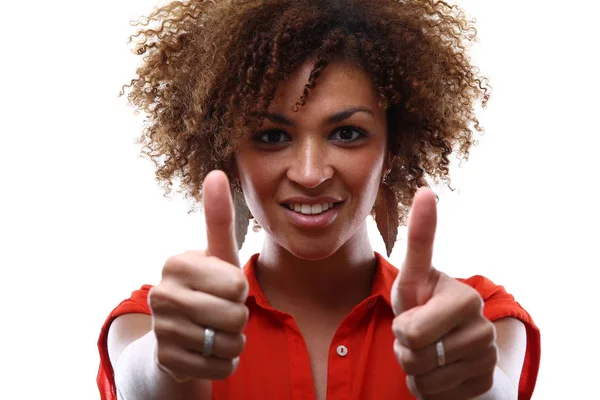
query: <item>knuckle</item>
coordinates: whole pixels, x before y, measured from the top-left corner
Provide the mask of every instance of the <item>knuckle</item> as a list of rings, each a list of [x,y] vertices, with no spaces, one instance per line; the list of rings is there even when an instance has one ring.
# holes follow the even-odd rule
[[[403,322],[400,317],[395,317],[392,322],[392,330],[395,336],[399,338],[401,337],[403,338],[404,337],[403,326]]]
[[[492,370],[496,365],[498,361],[498,350],[497,346],[494,345],[489,347],[489,358],[491,365]]]
[[[163,346],[158,346],[157,351],[157,360],[158,364],[167,368],[172,369],[175,365],[176,361],[176,357],[173,356],[173,352],[167,347]]]
[[[169,257],[165,263],[162,270],[162,274],[163,278],[170,276],[179,276],[187,274],[188,270],[188,264],[185,259],[185,254],[179,254],[174,256]]]
[[[465,296],[466,300],[466,311],[475,314],[482,314],[484,305],[484,302],[480,294],[475,290],[470,287],[468,289],[467,295]]]
[[[427,387],[426,378],[425,380],[423,376],[418,375],[414,375],[413,377],[413,381],[416,388],[421,395],[424,395],[428,393],[427,391]]]
[[[239,334],[236,341],[234,344],[234,349],[233,347],[234,353],[234,357],[238,357],[243,351],[245,347],[246,342],[246,338],[244,334]]]
[[[248,283],[246,278],[241,268],[239,271],[235,271],[236,273],[232,276],[230,285],[232,298],[242,300],[245,298],[248,290]]]
[[[148,302],[152,310],[154,311],[162,309],[168,302],[169,304],[170,295],[169,291],[165,287],[164,285],[160,284],[150,289],[148,296]]]
[[[248,307],[243,304],[238,304],[234,309],[233,314],[232,325],[232,329],[237,332],[241,332],[245,327],[249,317],[249,311]]]
[[[159,340],[163,340],[177,335],[178,331],[176,325],[171,320],[163,318],[155,318],[154,320],[153,329],[158,341]]]
[[[241,355],[245,346],[245,339],[243,334],[239,334],[231,337],[227,342],[227,346],[223,348],[223,358],[228,359],[233,359]]]
[[[415,387],[419,392],[422,392],[423,386],[423,379],[419,376],[413,375],[412,379]]]
[[[418,373],[417,363],[415,357],[414,353],[409,349],[402,346],[396,346],[396,355],[399,363],[407,375],[408,374],[414,374]]]
[[[402,331],[403,336],[407,346],[412,349],[420,347],[421,343],[421,339],[424,333],[421,326],[418,322],[413,319],[408,323],[404,327]]]
[[[211,370],[210,374],[210,378],[216,380],[222,380],[228,378],[234,371],[234,364],[233,360],[228,360],[226,361],[224,360],[213,368]]]
[[[469,287],[465,291],[465,293],[462,297],[460,301],[460,308],[462,315],[469,316],[482,315],[484,302],[478,292],[473,289]]]
[[[495,327],[493,323],[486,320],[485,324],[484,335],[483,334],[486,345],[487,344],[494,342],[496,338],[496,331]]]

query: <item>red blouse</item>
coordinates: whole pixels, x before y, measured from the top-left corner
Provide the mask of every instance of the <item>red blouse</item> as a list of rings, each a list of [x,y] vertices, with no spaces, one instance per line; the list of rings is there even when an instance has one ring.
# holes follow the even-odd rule
[[[414,399],[406,386],[405,375],[395,357],[393,350],[394,337],[391,327],[394,316],[390,299],[391,288],[398,271],[381,254],[375,253],[378,263],[371,295],[355,307],[342,322],[335,335],[330,346],[327,373],[327,399],[361,400],[368,399]],[[244,332],[247,340],[238,368],[233,375],[224,380],[213,382],[212,400],[234,399],[287,400],[315,400],[315,395],[308,352],[302,336],[292,316],[270,306],[256,279],[254,266],[259,254],[255,254],[249,260],[244,269],[250,288],[246,304],[250,311],[250,317]],[[527,339],[526,354],[519,385],[519,400],[530,399],[536,382],[540,358],[540,332],[529,315],[502,286],[498,286],[483,276],[474,276],[467,279],[458,279],[478,290],[484,301],[484,315],[492,321],[505,317],[515,317],[526,325]],[[111,313],[102,327],[98,343],[100,355],[100,364],[97,380],[102,400],[117,400],[113,371],[108,355],[107,342],[108,332],[111,322],[120,315],[131,313],[151,314],[147,301],[150,285],[144,285],[116,307]]]

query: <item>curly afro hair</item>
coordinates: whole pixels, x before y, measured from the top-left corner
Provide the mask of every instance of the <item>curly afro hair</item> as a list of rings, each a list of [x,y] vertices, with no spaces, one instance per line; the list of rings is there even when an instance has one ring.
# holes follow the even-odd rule
[[[341,59],[362,68],[375,84],[388,119],[388,148],[396,158],[386,181],[397,197],[400,223],[406,223],[407,212],[418,187],[428,185],[427,180],[449,183],[449,156],[454,152],[458,159],[467,159],[473,142],[473,130],[482,131],[474,111],[477,101],[485,108],[491,91],[487,81],[471,63],[466,51],[477,32],[461,10],[442,1],[418,0],[192,0],[185,2],[173,1],[138,21],[139,31],[130,37],[143,61],[127,88],[130,103],[147,116],[146,125],[138,143],[142,145],[142,153],[156,164],[156,176],[168,196],[176,179],[181,191],[201,204],[202,182],[209,171],[217,168],[225,170],[231,178],[230,166],[237,139],[261,124],[280,83],[306,61],[314,61],[314,67],[297,106],[305,104],[321,73],[332,61]]]

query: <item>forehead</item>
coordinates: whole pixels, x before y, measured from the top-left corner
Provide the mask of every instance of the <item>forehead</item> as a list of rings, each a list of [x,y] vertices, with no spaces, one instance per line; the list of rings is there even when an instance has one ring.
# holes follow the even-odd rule
[[[376,111],[379,98],[373,83],[363,70],[350,64],[341,62],[331,62],[316,80],[316,87],[310,90],[306,104],[298,109],[298,114],[329,115],[343,107],[363,105]],[[293,72],[288,79],[280,84],[274,98],[267,111],[289,112],[303,94],[304,89],[309,80],[310,74],[314,67],[313,62],[306,62]]]

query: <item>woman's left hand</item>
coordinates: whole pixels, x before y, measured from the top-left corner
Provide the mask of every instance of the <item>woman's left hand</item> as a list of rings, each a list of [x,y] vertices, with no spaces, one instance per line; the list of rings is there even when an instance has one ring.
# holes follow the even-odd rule
[[[494,324],[483,316],[483,300],[477,291],[432,267],[432,256],[436,225],[436,202],[434,194],[427,189],[420,189],[415,196],[409,220],[406,259],[394,283],[391,294],[394,311],[393,331],[396,337],[394,348],[397,359],[407,375],[407,383],[411,392],[420,399],[442,399],[446,400],[474,398],[492,388],[498,354]]]

